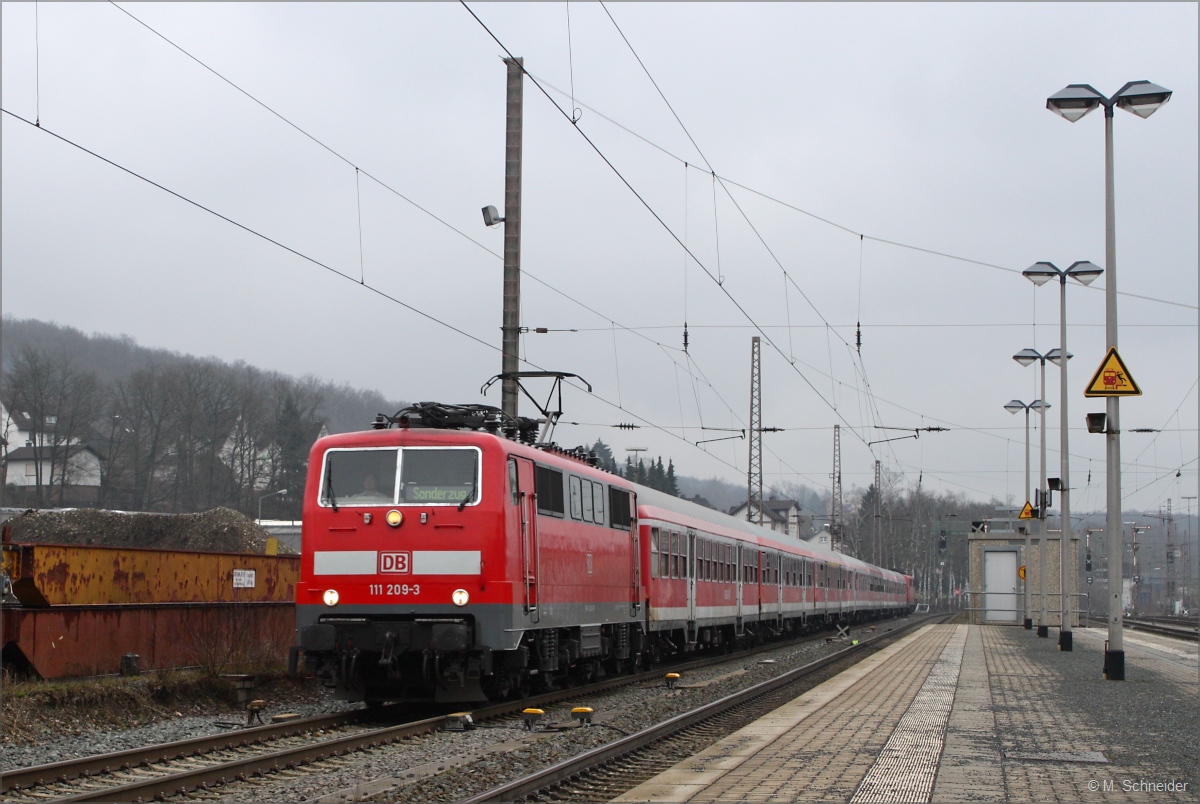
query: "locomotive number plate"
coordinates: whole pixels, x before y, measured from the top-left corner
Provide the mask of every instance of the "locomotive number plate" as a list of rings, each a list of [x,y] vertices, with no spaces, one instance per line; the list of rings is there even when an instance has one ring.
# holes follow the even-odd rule
[[[415,595],[419,595],[421,586],[418,584],[402,584],[390,583],[388,584],[369,584],[369,594],[373,596],[378,595],[398,596]]]
[[[411,572],[410,552],[379,552],[379,573],[403,574],[407,574]]]

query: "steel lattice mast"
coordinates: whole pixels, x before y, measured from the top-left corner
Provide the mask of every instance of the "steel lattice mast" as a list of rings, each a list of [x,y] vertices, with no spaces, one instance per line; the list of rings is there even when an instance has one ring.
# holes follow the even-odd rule
[[[751,364],[749,455],[748,478],[748,498],[747,521],[754,521],[755,512],[757,508],[757,524],[763,525],[763,495],[761,401],[761,381],[760,338],[755,335],[752,339]]]
[[[840,425],[834,425],[833,438],[833,467],[832,478],[833,482],[831,498],[831,534],[832,546],[835,551],[841,552],[844,546],[843,534],[844,518],[842,491],[840,441]]]

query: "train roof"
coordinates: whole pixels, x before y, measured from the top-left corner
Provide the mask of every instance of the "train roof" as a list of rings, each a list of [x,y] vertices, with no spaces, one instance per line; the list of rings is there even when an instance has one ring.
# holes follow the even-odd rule
[[[318,440],[314,448],[334,448],[374,442],[394,444],[405,438],[424,440],[431,438],[444,438],[461,443],[484,444],[504,444],[507,451],[523,455],[583,475],[602,476],[610,483],[615,480],[637,492],[639,505],[647,505],[722,528],[739,532],[766,546],[805,553],[811,557],[840,564],[859,572],[875,570],[902,578],[905,574],[874,565],[857,558],[802,540],[786,541],[775,531],[636,483],[588,463],[578,455],[566,450],[546,449],[541,445],[529,445],[493,433],[471,430],[414,427],[395,429],[382,429],[330,435]]]
[[[637,490],[639,503],[712,524],[725,529],[734,530],[752,537],[759,542],[766,542],[775,547],[785,549],[798,549],[821,559],[842,564],[858,572],[880,571],[902,577],[902,573],[875,566],[860,559],[800,540],[796,542],[782,541],[777,532],[651,488],[633,483],[628,483]]]

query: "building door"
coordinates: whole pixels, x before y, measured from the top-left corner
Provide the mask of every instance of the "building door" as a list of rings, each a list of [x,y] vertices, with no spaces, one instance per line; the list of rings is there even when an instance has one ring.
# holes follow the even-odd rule
[[[983,556],[983,575],[984,623],[1014,623],[1018,621],[1017,568],[1017,553],[1013,551],[984,551]]]

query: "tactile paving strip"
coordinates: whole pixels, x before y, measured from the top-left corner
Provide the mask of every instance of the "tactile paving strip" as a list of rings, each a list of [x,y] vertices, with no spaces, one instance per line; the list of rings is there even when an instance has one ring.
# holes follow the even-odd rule
[[[967,627],[959,625],[890,738],[851,799],[852,804],[882,804],[886,802],[928,802],[930,798],[945,738],[946,728],[953,703],[966,643]]]

